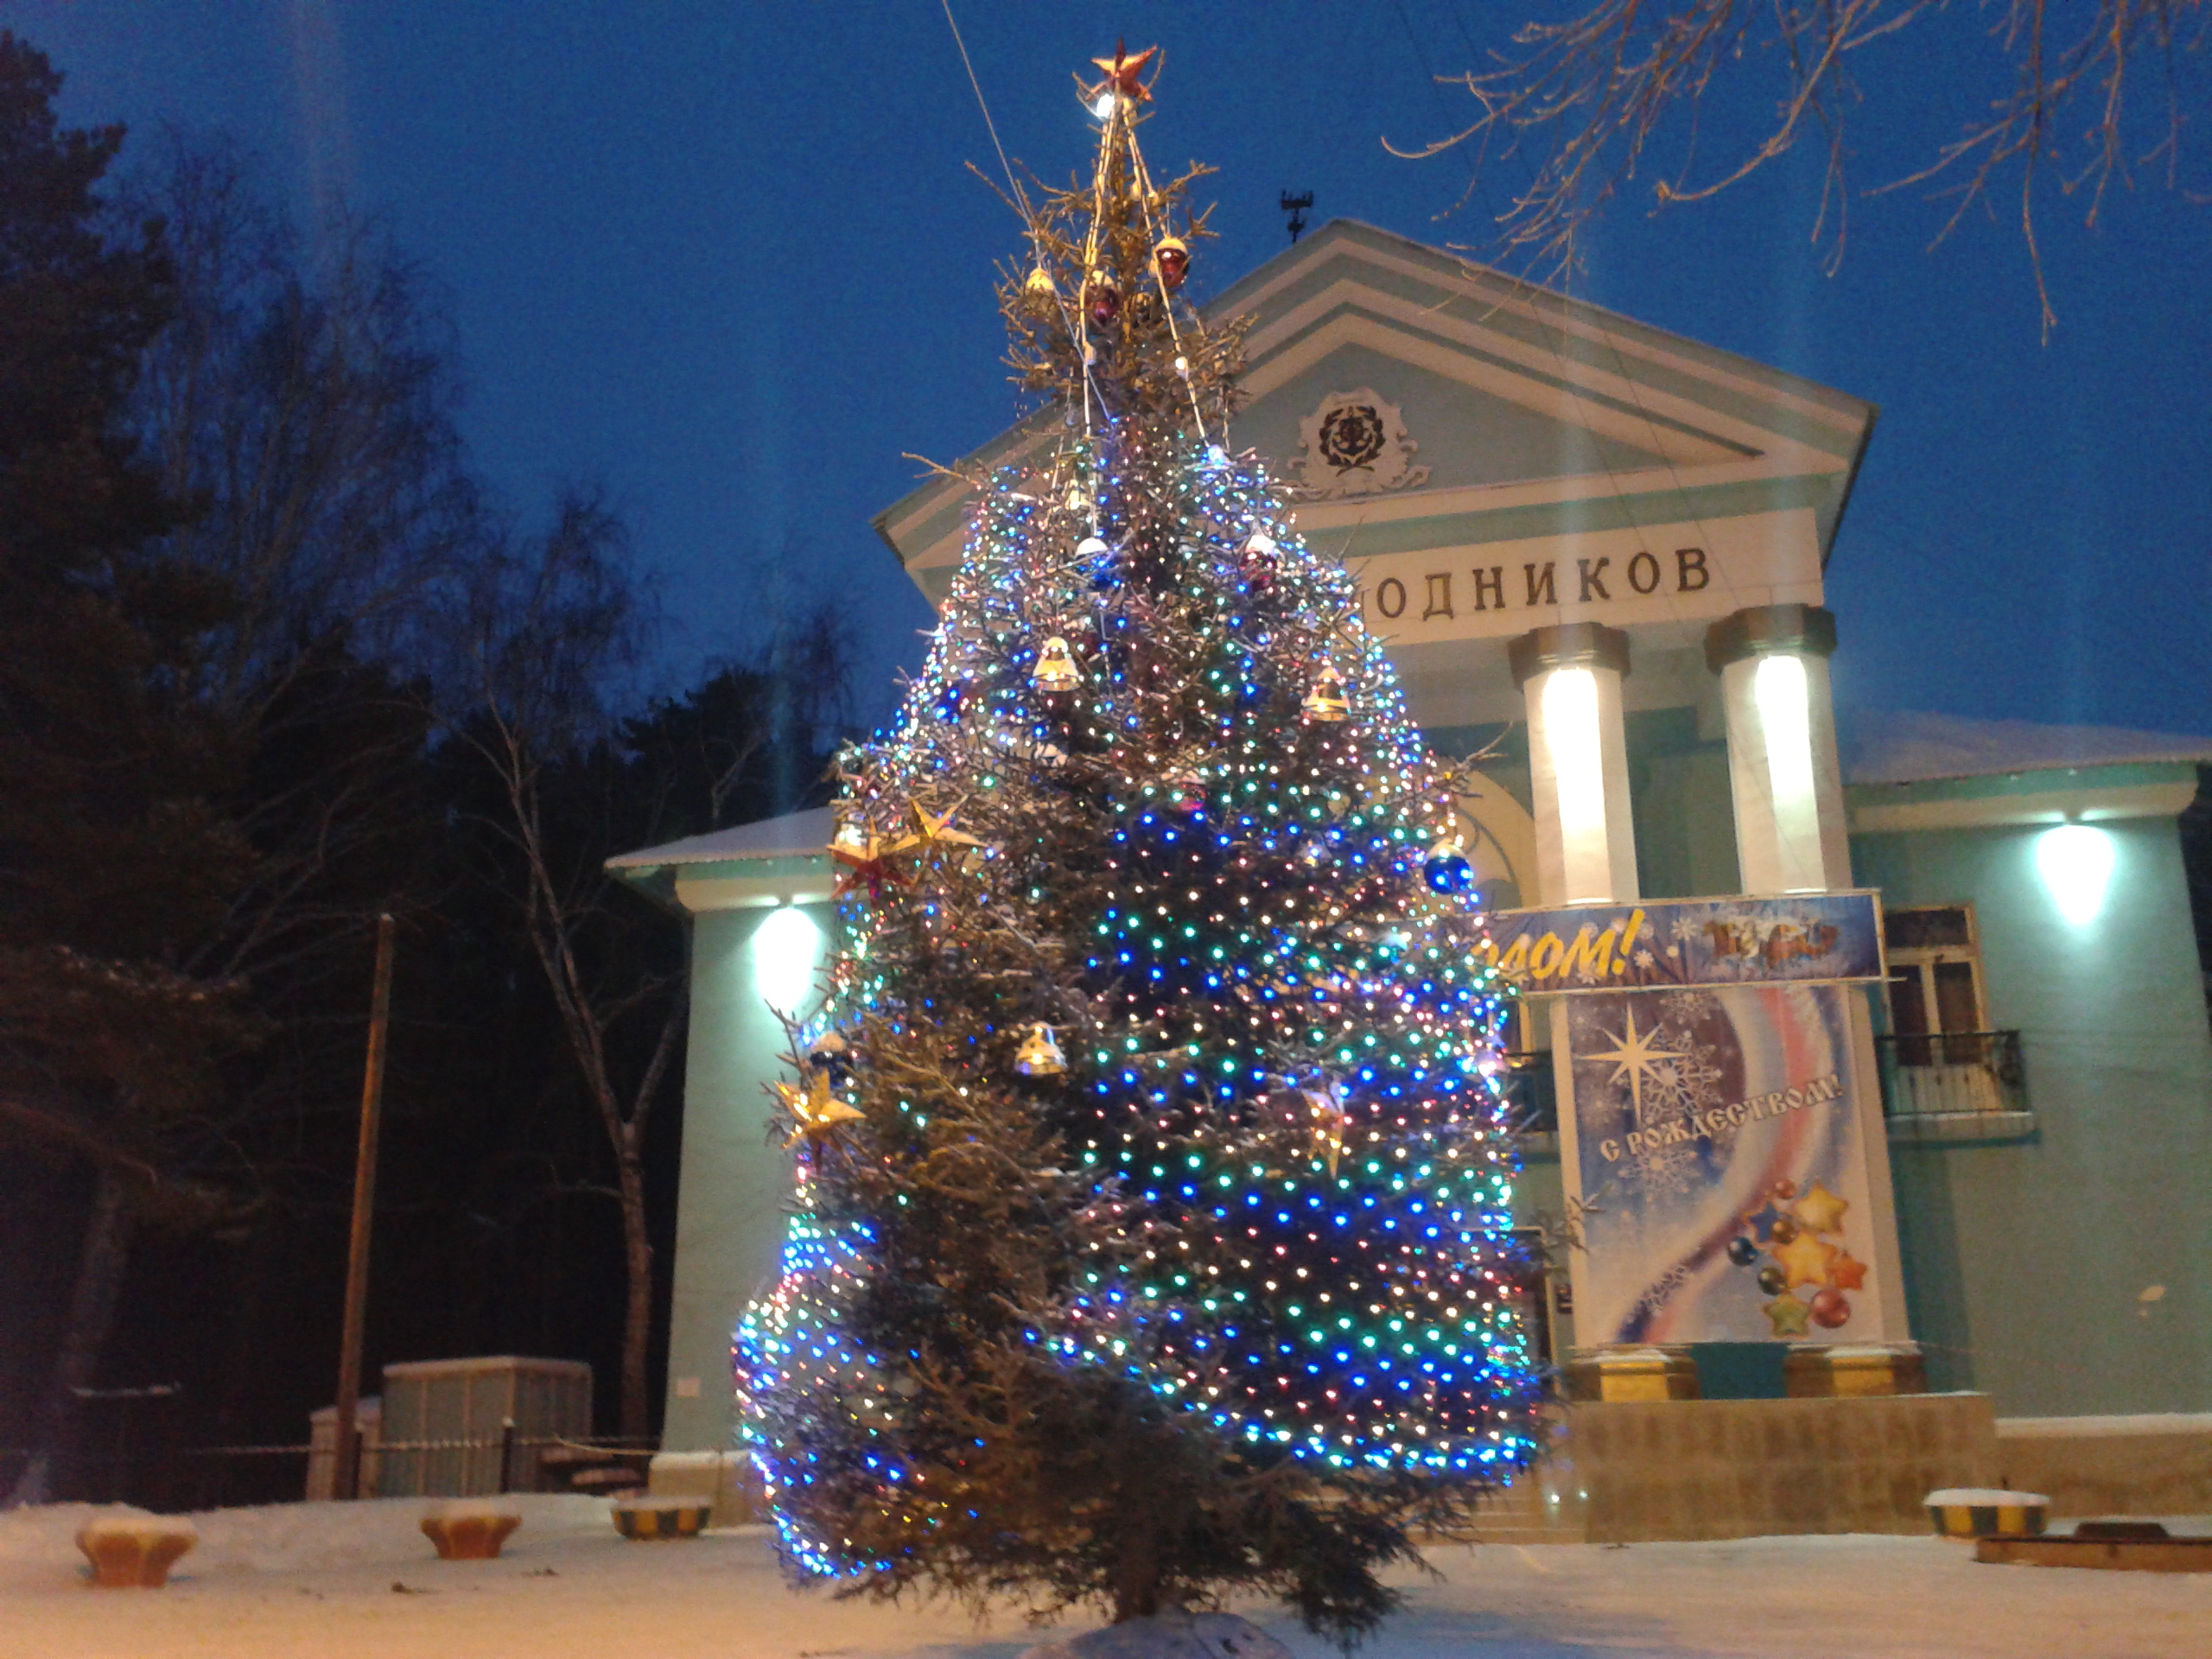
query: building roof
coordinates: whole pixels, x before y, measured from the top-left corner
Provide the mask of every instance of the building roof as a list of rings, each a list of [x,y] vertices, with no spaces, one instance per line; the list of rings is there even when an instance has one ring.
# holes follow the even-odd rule
[[[2007,775],[2030,772],[2162,763],[2212,764],[2212,736],[2150,733],[2093,726],[2046,725],[2016,720],[1985,720],[1904,710],[1855,710],[1840,714],[1840,747],[1845,780],[1850,785],[1894,784]]]
[[[770,819],[758,821],[615,856],[606,861],[606,868],[620,874],[636,874],[671,868],[764,859],[814,857],[823,854],[835,830],[832,809],[825,806]]]

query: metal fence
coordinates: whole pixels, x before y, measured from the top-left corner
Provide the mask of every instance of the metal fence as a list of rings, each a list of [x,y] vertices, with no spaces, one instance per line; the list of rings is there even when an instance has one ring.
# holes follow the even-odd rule
[[[59,1501],[127,1502],[162,1513],[289,1502],[329,1494],[333,1448],[327,1442],[181,1447],[153,1442],[124,1451],[78,1446],[57,1456],[51,1489]],[[658,1443],[611,1437],[524,1436],[511,1431],[493,1438],[361,1442],[363,1496],[467,1497],[524,1491],[618,1491],[643,1483],[643,1466]],[[23,1447],[0,1447],[0,1495],[10,1488],[31,1453]],[[595,1482],[582,1478],[587,1470],[609,1470],[613,1478]]]
[[[1885,1035],[1876,1039],[1885,1113],[1894,1117],[1994,1112],[2025,1112],[2029,1108],[2020,1032],[2013,1030]]]

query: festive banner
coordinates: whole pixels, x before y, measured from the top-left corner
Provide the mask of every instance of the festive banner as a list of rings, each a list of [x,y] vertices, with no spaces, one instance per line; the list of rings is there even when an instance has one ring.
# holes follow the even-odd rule
[[[1877,1251],[1862,1124],[1881,1122],[1878,1103],[1863,1100],[1879,1083],[1855,1058],[1848,990],[1832,984],[1576,996],[1566,1005],[1583,1252],[1577,1259],[1578,1336],[1583,1344],[1777,1339],[1835,1343],[1878,1340],[1885,1325],[1872,1267]]]
[[[1484,953],[1528,992],[1598,992],[1636,988],[1878,981],[1885,977],[1878,897],[1872,890],[1775,898],[1743,897],[1635,904],[1603,904],[1496,912],[1490,917],[1491,944]]]

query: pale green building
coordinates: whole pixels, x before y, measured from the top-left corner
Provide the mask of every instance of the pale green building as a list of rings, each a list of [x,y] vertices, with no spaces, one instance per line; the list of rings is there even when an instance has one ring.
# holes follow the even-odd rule
[[[2212,1410],[2212,1049],[2177,830],[2212,740],[1900,715],[1834,731],[1826,656],[1881,620],[1823,611],[1825,566],[1877,413],[1859,399],[1510,280],[1370,226],[1337,220],[1248,276],[1210,309],[1253,321],[1236,448],[1255,447],[1300,493],[1300,532],[1357,569],[1421,721],[1440,750],[1482,756],[1462,806],[1468,844],[1494,905],[1878,887],[1889,912],[1889,985],[1866,992],[1884,1081],[1884,1188],[1893,1194],[1902,1306],[1936,1387],[1986,1389],[2006,1416]],[[743,1305],[772,1280],[791,1183],[789,1155],[766,1140],[765,1094],[782,1041],[766,1007],[802,1005],[832,926],[826,810],[700,837],[614,861],[692,917],[694,977],[664,1446],[679,1451],[729,1443],[728,1334]],[[1561,664],[1594,674],[1606,820],[1580,843],[1553,794],[1561,759],[1530,690]],[[1745,760],[1781,741],[1738,692],[1743,662],[1779,653],[1802,664],[1799,740],[1810,757],[1800,830]],[[919,488],[876,520],[910,579],[940,599],[958,562],[966,487],[948,479]],[[1523,1212],[1532,1226],[1558,1216],[1565,1200],[1540,1017],[1525,1022]],[[1567,1275],[1526,1287],[1550,1343],[1573,1341]],[[969,470],[1015,460],[1046,435],[1031,423],[969,457]]]

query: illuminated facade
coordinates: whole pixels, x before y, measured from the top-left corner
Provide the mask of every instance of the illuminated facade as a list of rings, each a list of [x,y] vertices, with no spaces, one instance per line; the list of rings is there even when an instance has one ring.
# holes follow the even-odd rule
[[[1880,888],[1888,914],[1888,984],[1851,991],[1848,1043],[1884,1086],[1865,1098],[1880,1325],[1853,1339],[1920,1343],[1932,1387],[1987,1389],[2006,1415],[2206,1410],[2211,1403],[2212,1054],[2177,828],[2212,743],[2131,734],[1898,716],[1838,735],[1827,659],[1851,643],[1823,606],[1823,571],[1876,411],[1860,400],[1503,278],[1376,229],[1338,220],[1228,289],[1209,312],[1250,317],[1244,410],[1231,444],[1255,448],[1300,494],[1299,530],[1354,568],[1433,748],[1468,757],[1465,840],[1494,907]],[[695,969],[666,1441],[674,1449],[728,1443],[728,1336],[741,1306],[774,1272],[790,1175],[763,1131],[777,1033],[762,1005],[804,981],[829,925],[826,811],[652,849],[617,861],[694,915]],[[1549,1120],[1551,1008],[1537,1003],[1518,1033],[1529,1116],[1520,1202],[1531,1225],[1557,1223],[1574,1193],[1573,1126]],[[940,599],[958,563],[967,491],[944,479],[893,505],[876,525],[924,592]],[[1529,1288],[1559,1354],[1575,1344],[1570,1274]],[[1022,424],[969,459],[969,470],[1017,459],[1044,435]]]

